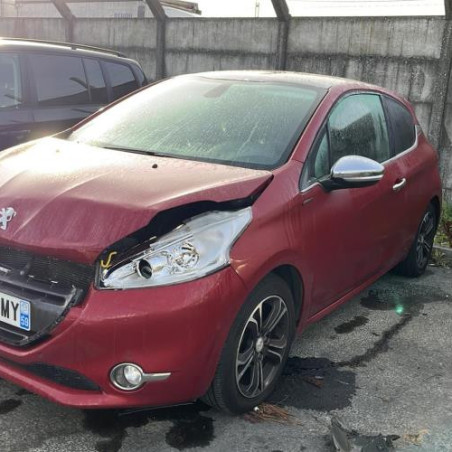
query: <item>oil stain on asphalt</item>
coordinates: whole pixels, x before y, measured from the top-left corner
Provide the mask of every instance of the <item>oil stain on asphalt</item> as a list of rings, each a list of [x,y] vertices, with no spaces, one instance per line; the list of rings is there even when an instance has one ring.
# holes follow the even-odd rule
[[[22,404],[22,400],[12,399],[7,399],[0,402],[0,415],[8,414],[9,413],[17,408]]]
[[[362,298],[360,304],[364,307],[370,310],[374,310],[389,311],[396,309],[396,303],[394,299],[382,299],[380,296],[378,291],[374,290],[370,290],[367,296]]]
[[[104,438],[96,443],[96,452],[117,452],[121,449],[123,442],[127,435],[126,429],[132,427],[136,428],[144,426],[151,422],[172,421],[173,425],[165,436],[167,444],[179,450],[183,450],[187,448],[208,446],[214,438],[213,419],[200,413],[210,409],[200,402],[176,407],[153,410],[121,411],[108,410],[100,411],[85,411],[85,418],[84,425],[86,429]]]
[[[369,318],[362,316],[355,316],[353,319],[340,325],[336,327],[335,328],[336,333],[341,334],[346,334],[351,332],[357,328],[366,324],[369,322]]]
[[[382,353],[389,351],[389,342],[395,335],[413,319],[413,314],[404,314],[398,322],[390,328],[383,332],[379,340],[375,343],[361,355],[357,355],[348,360],[337,363],[337,366],[342,367],[362,367]]]
[[[201,447],[208,446],[214,437],[213,432],[213,419],[199,414],[190,420],[178,419],[166,435],[166,443],[179,450],[182,450],[186,448]]]
[[[425,304],[437,302],[445,300],[449,298],[447,294],[437,288],[427,287],[422,291],[419,287],[414,287],[407,289],[406,285],[393,281],[391,290],[369,290],[367,296],[361,298],[361,306],[370,310],[393,311],[400,315],[409,314],[416,316],[421,312]]]
[[[31,395],[29,396],[34,396],[36,395],[22,388],[18,388],[18,389],[15,393],[16,395],[20,396]]]

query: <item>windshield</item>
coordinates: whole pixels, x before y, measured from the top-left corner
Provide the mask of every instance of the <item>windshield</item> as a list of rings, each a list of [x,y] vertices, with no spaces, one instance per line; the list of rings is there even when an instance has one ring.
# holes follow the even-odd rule
[[[69,140],[100,147],[150,153],[164,156],[215,162],[238,166],[272,169],[285,162],[324,92],[311,87],[274,83],[211,79],[193,76],[176,78],[155,85],[130,97],[91,120],[70,135]]]

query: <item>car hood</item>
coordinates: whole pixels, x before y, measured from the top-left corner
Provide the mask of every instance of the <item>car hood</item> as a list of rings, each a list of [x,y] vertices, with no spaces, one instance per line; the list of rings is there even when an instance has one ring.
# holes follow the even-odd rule
[[[272,177],[271,172],[179,159],[167,158],[103,149],[52,138],[47,138],[0,153],[0,244],[22,248],[38,253],[84,263],[92,263],[104,249],[113,243],[147,225],[156,213],[174,207],[198,201],[222,202],[247,197],[256,191]],[[16,215],[6,223],[6,229],[2,229],[2,216],[2,209],[10,207],[16,211]]]

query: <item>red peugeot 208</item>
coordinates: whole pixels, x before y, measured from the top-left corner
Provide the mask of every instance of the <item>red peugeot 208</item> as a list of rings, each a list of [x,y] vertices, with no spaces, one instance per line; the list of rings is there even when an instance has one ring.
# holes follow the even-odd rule
[[[395,266],[404,275],[417,276],[424,272],[430,255],[440,209],[440,183],[437,154],[425,137],[408,102],[381,88],[348,80],[306,74],[259,72],[220,72],[177,77],[154,85],[119,102],[61,135],[25,144],[0,154],[0,376],[50,399],[71,406],[96,408],[169,405],[202,398],[212,405],[232,413],[244,412],[264,400],[275,387],[287,358],[294,334],[342,304]]]

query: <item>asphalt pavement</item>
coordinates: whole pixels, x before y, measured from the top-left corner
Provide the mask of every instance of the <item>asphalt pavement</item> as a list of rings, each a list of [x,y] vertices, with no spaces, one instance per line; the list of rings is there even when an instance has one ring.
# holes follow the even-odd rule
[[[0,381],[0,451],[99,451],[173,451],[178,450],[201,451],[334,451],[330,430],[332,418],[338,419],[348,434],[348,439],[356,444],[371,444],[380,434],[398,450],[422,452],[452,451],[452,269],[429,267],[425,276],[414,280],[388,275],[331,315],[306,330],[295,342],[282,379],[271,399],[271,404],[263,407],[258,412],[236,417],[226,416],[200,403],[159,410],[144,410],[133,412],[75,410],[56,405],[5,381]]]

